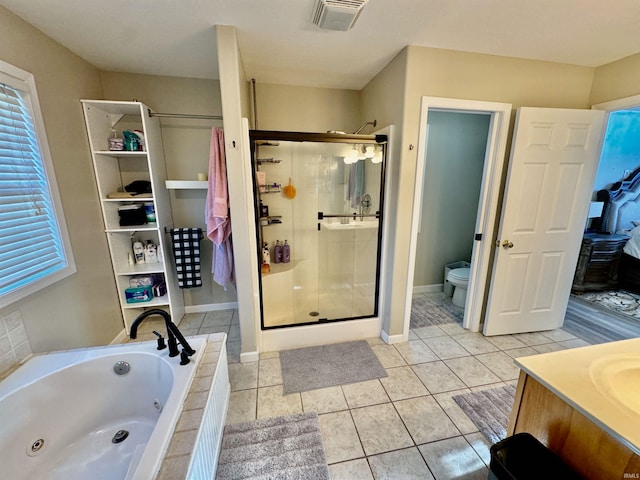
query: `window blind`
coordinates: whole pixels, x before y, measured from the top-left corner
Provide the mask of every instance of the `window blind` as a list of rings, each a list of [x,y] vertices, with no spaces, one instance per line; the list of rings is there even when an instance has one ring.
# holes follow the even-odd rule
[[[0,82],[0,298],[67,267],[67,261],[59,230],[55,207],[52,201],[46,169],[43,160],[31,111],[28,93],[12,86]]]

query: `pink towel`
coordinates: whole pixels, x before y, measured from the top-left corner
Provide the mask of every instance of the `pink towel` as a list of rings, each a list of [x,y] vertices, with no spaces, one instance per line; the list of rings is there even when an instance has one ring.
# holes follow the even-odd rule
[[[208,238],[214,243],[214,249],[212,270],[215,282],[226,288],[228,284],[233,284],[233,257],[231,239],[231,227],[229,213],[229,202],[224,141],[224,131],[214,127],[212,131],[209,165],[208,183],[208,189],[205,208],[205,219]]]

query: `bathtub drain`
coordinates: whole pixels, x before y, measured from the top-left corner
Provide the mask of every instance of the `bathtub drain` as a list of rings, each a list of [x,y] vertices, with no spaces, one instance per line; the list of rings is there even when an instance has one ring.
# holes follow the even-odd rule
[[[130,364],[128,362],[124,361],[119,361],[117,362],[116,362],[113,368],[114,372],[119,375],[123,375],[129,372],[130,368]]]
[[[128,437],[129,433],[128,431],[124,430],[119,430],[114,436],[112,439],[112,443],[117,444],[117,443],[121,443],[123,441]]]
[[[33,442],[31,446],[31,451],[34,452],[34,453],[39,451],[43,447],[45,443],[44,439],[41,438]]]
[[[45,446],[45,442],[44,438],[38,438],[38,439],[31,442],[26,448],[26,452],[28,456],[33,457],[42,453],[41,450],[43,450]]]

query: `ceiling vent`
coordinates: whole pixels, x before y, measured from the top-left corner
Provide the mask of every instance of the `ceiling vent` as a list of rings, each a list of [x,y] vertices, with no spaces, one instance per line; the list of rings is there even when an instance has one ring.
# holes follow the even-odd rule
[[[355,23],[368,0],[316,0],[313,12],[312,19],[313,23],[324,29],[341,31],[345,31],[351,28]]]

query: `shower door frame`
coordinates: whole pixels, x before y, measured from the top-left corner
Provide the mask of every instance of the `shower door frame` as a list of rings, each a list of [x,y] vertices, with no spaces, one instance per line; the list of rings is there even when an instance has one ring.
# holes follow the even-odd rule
[[[264,130],[249,130],[249,137],[254,213],[254,219],[256,231],[256,238],[259,304],[260,310],[260,327],[262,331],[316,325],[323,325],[344,322],[351,320],[369,319],[378,317],[379,311],[383,230],[383,224],[385,201],[385,184],[388,155],[388,136],[384,134],[363,135],[359,134],[329,133],[297,132]],[[265,326],[263,298],[263,291],[261,267],[261,253],[262,245],[259,202],[259,193],[256,174],[257,170],[256,141],[275,141],[325,143],[366,144],[377,145],[381,147],[383,156],[381,172],[379,198],[379,206],[377,214],[378,222],[376,264],[374,304],[373,314],[369,315],[332,319],[325,319],[300,323]]]

